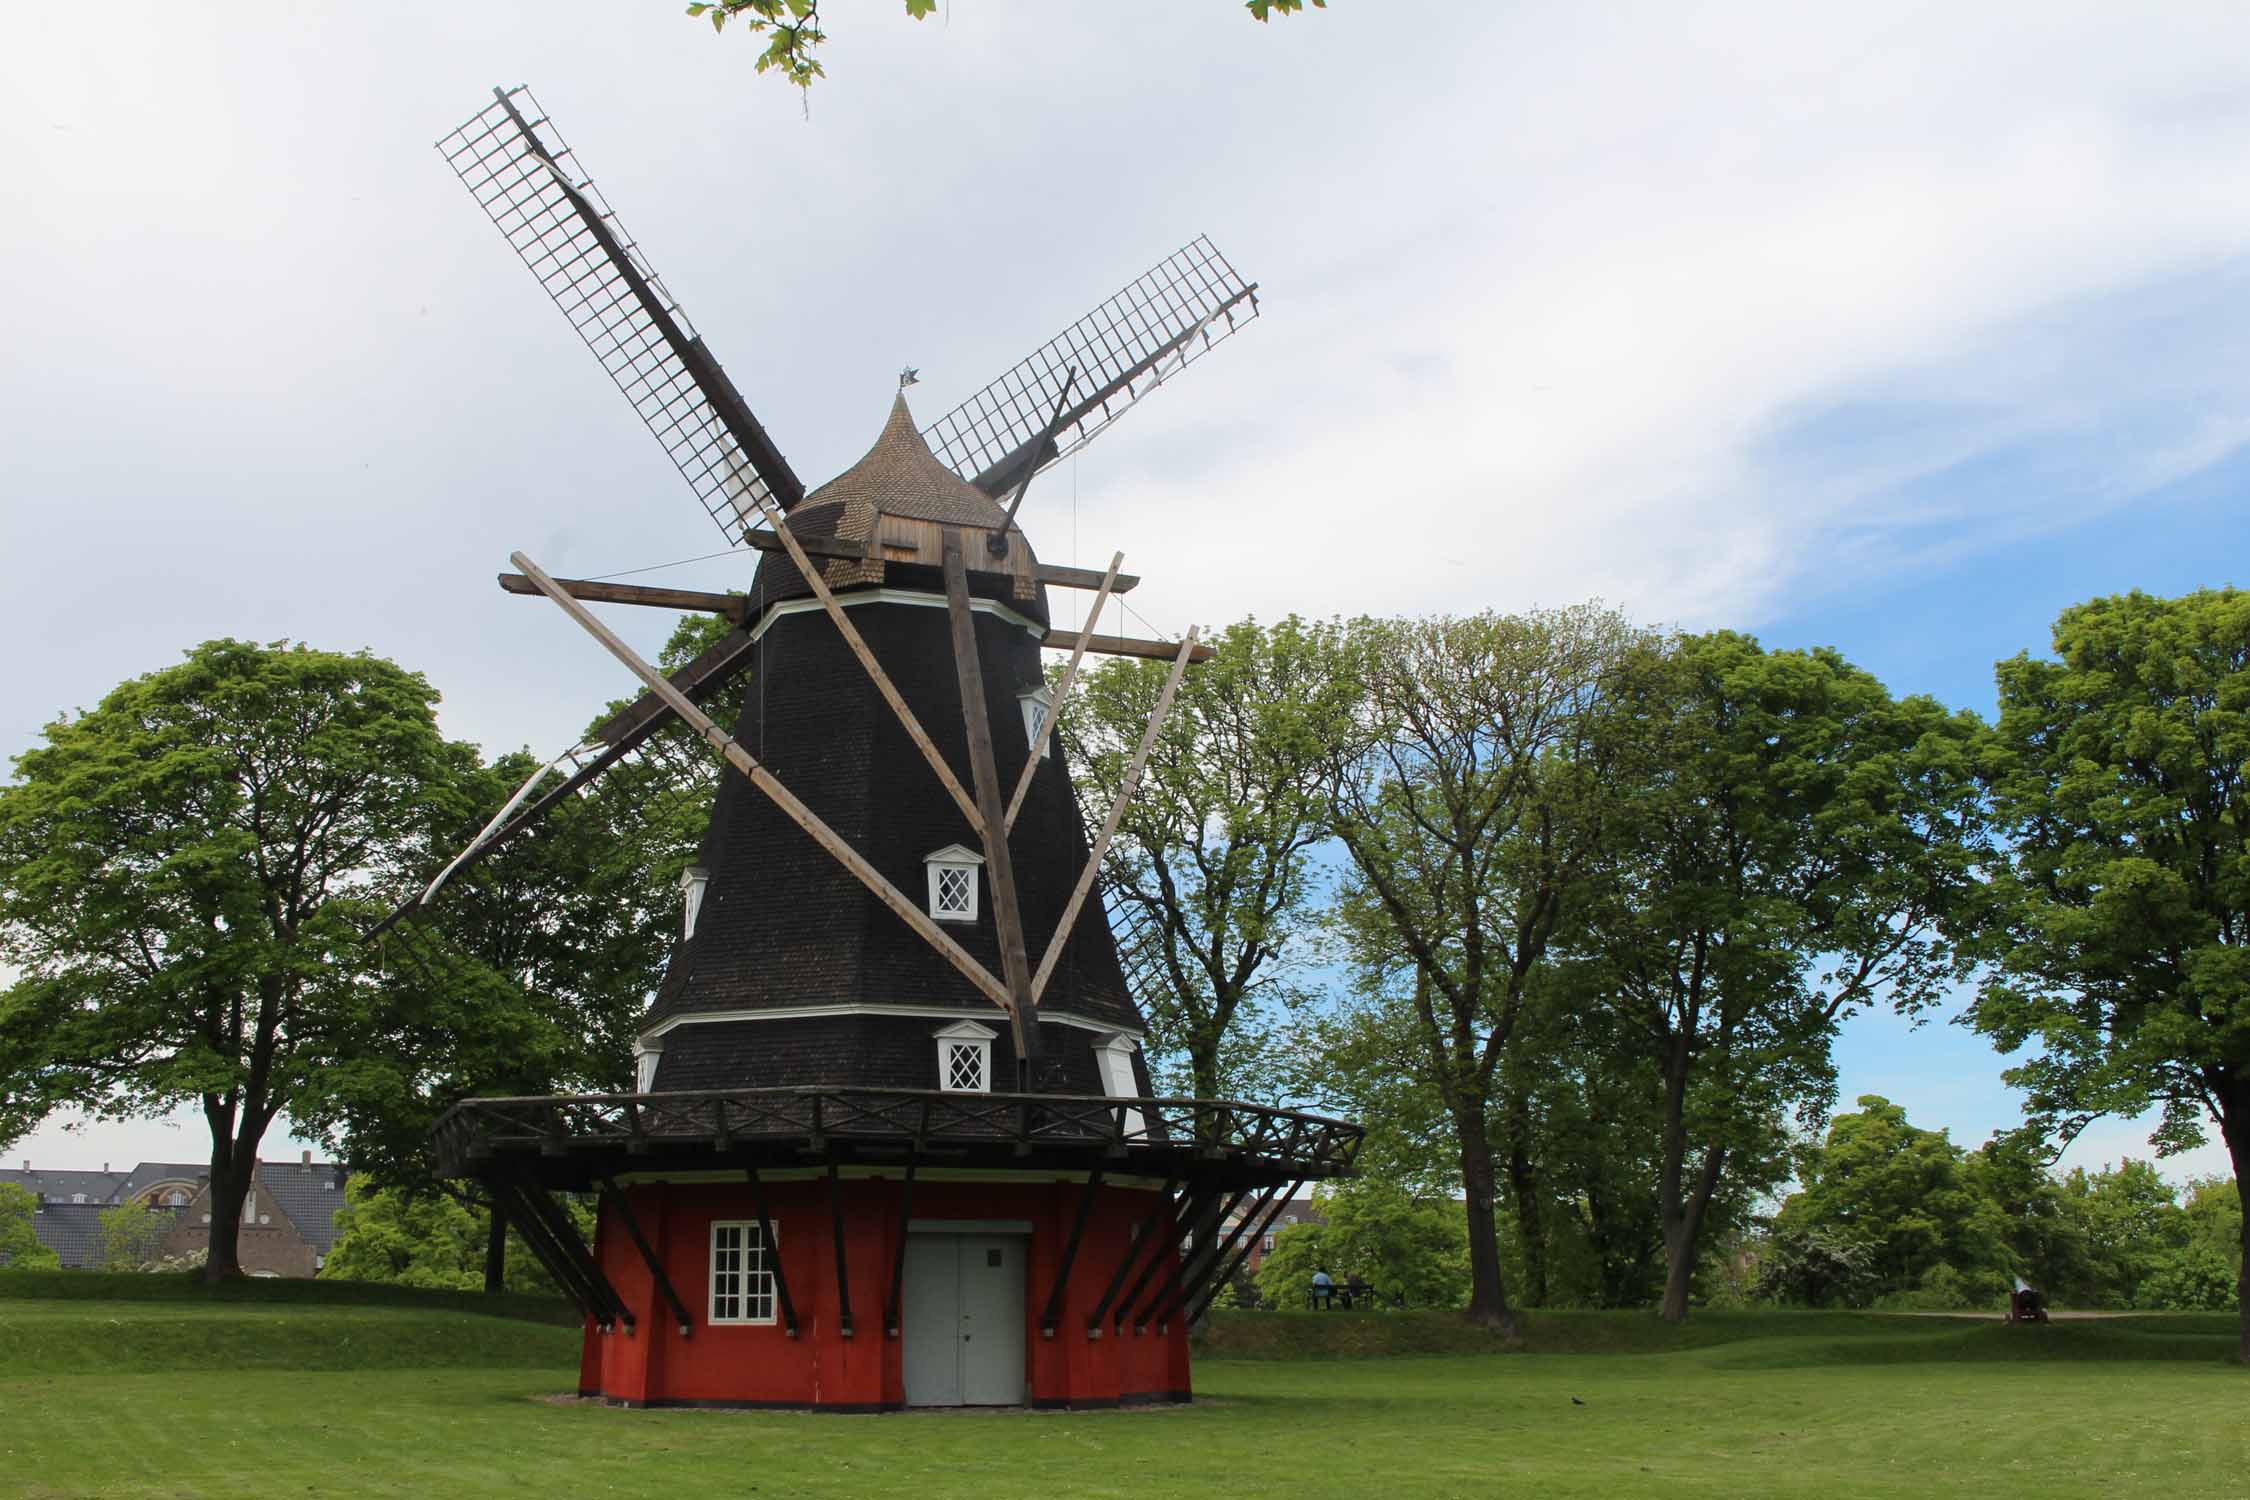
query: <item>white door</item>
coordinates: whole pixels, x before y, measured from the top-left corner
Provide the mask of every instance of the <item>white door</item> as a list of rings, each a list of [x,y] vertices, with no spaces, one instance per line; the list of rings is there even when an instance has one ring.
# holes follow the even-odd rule
[[[911,1406],[1018,1405],[1025,1401],[1025,1263],[1028,1240],[1020,1235],[916,1234],[909,1237],[902,1301],[902,1360],[906,1402]]]

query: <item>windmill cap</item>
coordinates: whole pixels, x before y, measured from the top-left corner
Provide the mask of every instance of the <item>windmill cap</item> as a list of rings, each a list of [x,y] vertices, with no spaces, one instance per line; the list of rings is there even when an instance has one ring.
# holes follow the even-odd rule
[[[937,565],[940,528],[960,527],[980,537],[1007,530],[1010,556],[1027,570],[1032,562],[1029,545],[998,502],[938,460],[918,430],[903,392],[893,398],[887,419],[872,446],[852,466],[813,491],[787,514],[786,524],[798,537],[880,542],[883,558],[830,560],[823,565],[823,579],[834,591],[900,581],[887,564]],[[757,597],[771,601],[806,595],[810,592],[785,553],[768,553],[759,565]],[[1020,575],[1012,606],[1046,624],[1044,602],[1026,574]],[[989,566],[982,543],[971,541],[969,564],[973,569]]]

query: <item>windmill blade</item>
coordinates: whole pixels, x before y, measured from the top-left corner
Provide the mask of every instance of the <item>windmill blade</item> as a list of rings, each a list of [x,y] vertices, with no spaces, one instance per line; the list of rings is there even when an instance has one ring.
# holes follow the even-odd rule
[[[701,339],[528,89],[495,90],[495,101],[438,143],[438,148],[664,448],[730,543],[736,543],[769,498],[787,511],[803,498],[804,488]]]
[[[1021,485],[1034,473],[1089,443],[1125,410],[1258,314],[1255,283],[1244,283],[1208,238],[1200,235],[1034,352],[1018,365],[925,430],[923,436],[939,459],[988,494],[1001,495]],[[1047,434],[1054,404],[1071,369],[1076,368],[1078,398],[1064,408],[1052,439]]]

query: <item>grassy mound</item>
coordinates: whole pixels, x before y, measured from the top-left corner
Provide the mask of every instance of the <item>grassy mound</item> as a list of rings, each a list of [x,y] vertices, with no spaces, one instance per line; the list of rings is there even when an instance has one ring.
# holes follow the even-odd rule
[[[567,1307],[544,1299],[477,1295],[361,1283],[251,1279],[210,1288],[190,1276],[110,1275],[70,1272],[0,1274],[0,1315],[10,1332],[0,1343],[0,1376],[266,1370],[547,1369],[572,1365],[577,1353],[576,1315]]]
[[[1719,1361],[1744,1368],[1963,1361],[2050,1360],[2225,1360],[2234,1348],[2236,1321],[2225,1314],[2160,1315],[2013,1326],[1989,1319],[1858,1313],[1763,1310],[1695,1313],[1685,1325],[1670,1325],[1645,1312],[1535,1311],[1521,1313],[1522,1337],[1513,1343],[1467,1323],[1457,1313],[1434,1311],[1352,1313],[1215,1311],[1194,1344],[1199,1356],[1276,1362],[1481,1354],[1648,1355],[1726,1348]]]

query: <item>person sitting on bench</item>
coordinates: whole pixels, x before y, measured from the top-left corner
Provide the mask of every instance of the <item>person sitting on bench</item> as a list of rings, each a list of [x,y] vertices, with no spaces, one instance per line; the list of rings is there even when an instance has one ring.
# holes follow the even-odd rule
[[[1317,1268],[1311,1280],[1311,1306],[1315,1309],[1330,1309],[1334,1304],[1335,1293],[1333,1281],[1325,1267]]]
[[[1346,1309],[1352,1309],[1372,1305],[1374,1298],[1374,1288],[1356,1271],[1348,1274],[1343,1290],[1343,1299]]]

